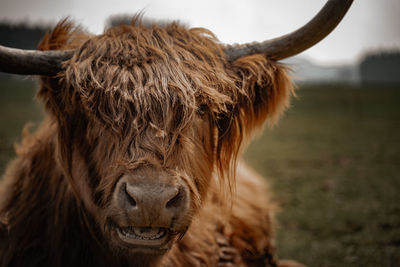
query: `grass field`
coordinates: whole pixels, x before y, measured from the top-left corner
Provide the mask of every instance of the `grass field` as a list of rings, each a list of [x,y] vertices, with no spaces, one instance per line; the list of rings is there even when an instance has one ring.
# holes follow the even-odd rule
[[[311,266],[400,266],[400,88],[357,88],[338,86],[317,86],[299,89],[291,109],[274,129],[265,129],[264,134],[252,143],[245,156],[248,162],[270,180],[276,199],[281,208],[278,218],[280,226],[277,235],[277,244],[280,257],[294,259]],[[40,107],[32,101],[36,87],[30,80],[25,81],[0,81],[0,172],[2,173],[7,162],[13,157],[12,144],[18,140],[23,126],[28,121],[38,122],[42,115]]]
[[[318,87],[300,88],[292,107],[276,128],[270,130],[266,129],[263,135],[251,145],[246,155],[247,160],[259,171],[271,180],[277,200],[282,205],[279,217],[278,247],[280,256],[286,258],[294,258],[310,266],[400,266],[400,88],[345,88],[332,86]]]
[[[23,127],[28,122],[39,123],[43,115],[41,107],[34,99],[35,94],[38,87],[31,79],[28,80],[0,80],[0,175],[4,174],[4,169],[9,160],[15,156],[13,144],[20,141]]]

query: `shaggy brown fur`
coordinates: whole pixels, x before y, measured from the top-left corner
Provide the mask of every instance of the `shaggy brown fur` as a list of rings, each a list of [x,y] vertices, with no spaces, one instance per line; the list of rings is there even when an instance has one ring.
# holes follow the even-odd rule
[[[272,125],[288,105],[292,89],[285,67],[260,55],[247,56],[229,64],[222,51],[223,47],[210,32],[204,29],[188,29],[175,23],[164,26],[143,27],[137,17],[131,24],[107,29],[104,34],[97,36],[87,35],[64,20],[51,33],[45,36],[39,48],[43,50],[76,49],[74,57],[65,63],[65,69],[56,77],[43,77],[38,97],[45,105],[48,115],[34,135],[24,134],[22,144],[17,147],[18,158],[9,165],[1,185],[0,200],[0,266],[239,266],[277,266],[272,236],[273,206],[264,180],[237,160],[242,146],[265,121]],[[188,201],[189,207],[170,229],[173,234],[170,251],[158,254],[135,254],[115,240],[110,219],[120,216],[113,203],[113,193],[122,174],[148,169],[155,173],[165,172],[170,180],[184,184],[190,194]]]

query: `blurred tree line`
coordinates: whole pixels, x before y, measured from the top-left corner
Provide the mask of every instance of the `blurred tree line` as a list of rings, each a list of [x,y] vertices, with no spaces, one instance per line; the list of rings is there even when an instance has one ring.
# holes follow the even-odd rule
[[[364,57],[359,66],[360,70],[361,81],[363,85],[374,84],[400,84],[400,50],[395,50],[391,51],[378,51],[371,53],[369,53]]]
[[[39,42],[43,37],[46,31],[52,27],[41,25],[33,25],[26,22],[13,23],[6,21],[0,21],[0,45],[17,48],[26,49],[36,49]],[[20,76],[0,73],[0,79],[18,78]]]
[[[19,23],[12,23],[5,21],[0,21],[0,44],[6,46],[18,48],[29,49],[36,49],[37,45],[46,32],[50,27],[46,26],[36,25],[32,25],[25,22]]]

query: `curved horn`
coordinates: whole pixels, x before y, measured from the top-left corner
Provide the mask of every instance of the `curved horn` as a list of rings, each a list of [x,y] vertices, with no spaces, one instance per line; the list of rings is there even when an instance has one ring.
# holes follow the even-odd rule
[[[245,44],[234,46],[227,46],[224,51],[229,61],[233,61],[241,57],[253,54],[264,54],[269,58],[276,60],[280,60],[289,57],[293,56],[313,46],[324,38],[337,26],[344,16],[354,0],[329,0],[316,16],[304,26],[293,32],[280,37],[258,43]]]
[[[47,51],[27,50],[11,48],[5,47],[0,45],[0,72],[4,72],[16,74],[37,75],[44,75],[49,76],[56,75],[62,68],[61,64],[62,62],[71,58],[74,52],[75,51],[70,50],[60,51]]]

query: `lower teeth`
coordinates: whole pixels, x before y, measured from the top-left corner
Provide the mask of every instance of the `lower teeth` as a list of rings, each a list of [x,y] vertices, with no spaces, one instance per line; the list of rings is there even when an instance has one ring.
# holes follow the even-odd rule
[[[127,237],[132,238],[143,240],[155,240],[160,238],[165,235],[165,230],[159,228],[157,229],[151,229],[126,227],[126,228],[119,229],[123,235]],[[154,234],[151,233],[156,233]]]

